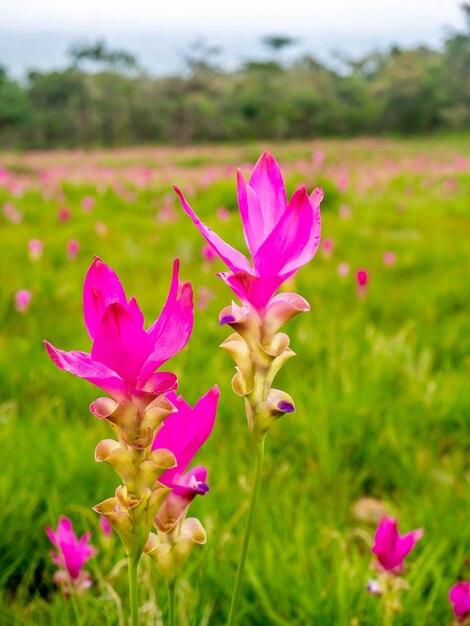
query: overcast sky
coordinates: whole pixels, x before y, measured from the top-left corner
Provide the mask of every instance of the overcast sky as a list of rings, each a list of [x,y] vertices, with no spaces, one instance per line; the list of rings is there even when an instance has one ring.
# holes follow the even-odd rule
[[[221,45],[224,50],[222,61],[228,66],[260,51],[259,40],[262,35],[280,33],[299,37],[301,41],[296,51],[305,50],[325,59],[332,50],[341,50],[352,55],[361,54],[373,48],[383,48],[393,43],[408,45],[423,43],[436,46],[440,44],[449,28],[463,26],[459,0],[286,0],[282,2],[274,0],[184,0],[79,0],[75,2],[60,0],[0,0],[0,62],[16,72],[31,66],[39,67],[58,66],[65,62],[65,51],[71,41],[81,38],[93,39],[100,36],[106,38],[110,44],[126,48],[135,53],[144,66],[155,71],[173,71],[190,42],[202,36],[210,43]]]

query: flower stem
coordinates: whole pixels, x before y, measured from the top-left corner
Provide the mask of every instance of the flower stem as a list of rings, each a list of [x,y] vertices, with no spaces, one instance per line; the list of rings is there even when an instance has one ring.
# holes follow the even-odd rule
[[[77,603],[75,590],[72,590],[71,593],[70,598],[77,626],[82,626],[83,623],[80,616]]]
[[[132,626],[138,626],[138,607],[137,584],[137,572],[138,564],[140,559],[140,555],[137,556],[133,555],[128,555],[129,590],[131,621]]]
[[[255,468],[254,479],[249,507],[248,516],[245,532],[236,575],[235,585],[233,591],[229,617],[227,626],[234,626],[236,619],[242,580],[249,543],[253,520],[255,507],[259,493],[264,456],[264,438],[260,441],[255,443]]]
[[[176,580],[171,580],[173,581],[168,581],[168,626],[176,626]]]

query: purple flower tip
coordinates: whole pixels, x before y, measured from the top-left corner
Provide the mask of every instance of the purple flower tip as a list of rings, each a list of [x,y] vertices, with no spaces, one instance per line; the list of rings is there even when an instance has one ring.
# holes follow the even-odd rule
[[[203,482],[202,482],[198,484],[197,489],[198,494],[203,495],[204,495],[210,491],[209,485],[207,483]]]
[[[291,413],[295,411],[295,408],[293,404],[284,400],[279,402],[277,406],[279,410],[285,413]]]
[[[236,321],[234,316],[232,315],[226,315],[222,317],[219,322],[220,326],[227,324],[232,323]]]

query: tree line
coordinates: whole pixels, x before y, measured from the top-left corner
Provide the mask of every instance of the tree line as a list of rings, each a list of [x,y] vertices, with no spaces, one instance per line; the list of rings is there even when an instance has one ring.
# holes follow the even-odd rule
[[[272,50],[271,61],[249,60],[235,71],[225,71],[217,65],[217,49],[199,44],[186,55],[186,70],[179,75],[156,77],[143,72],[134,56],[125,51],[109,49],[105,43],[76,44],[69,49],[70,65],[65,69],[50,71],[29,71],[24,80],[14,80],[0,65],[0,146],[16,148],[119,146],[153,143],[183,144],[194,142],[236,141],[255,139],[287,139],[342,135],[427,133],[443,129],[470,130],[470,4],[464,4],[463,9],[466,22],[464,30],[450,33],[439,51],[424,46],[407,49],[393,47],[387,52],[373,52],[359,59],[342,59],[341,69],[333,68],[308,55],[302,56],[287,64],[282,62],[282,49],[293,42],[286,36],[267,36],[264,41]]]

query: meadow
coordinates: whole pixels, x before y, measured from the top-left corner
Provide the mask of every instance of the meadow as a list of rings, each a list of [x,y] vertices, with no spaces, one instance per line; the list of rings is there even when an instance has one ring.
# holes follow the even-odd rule
[[[64,349],[90,349],[82,314],[82,280],[95,254],[115,268],[128,293],[136,296],[150,324],[165,302],[174,257],[181,259],[180,278],[193,282],[197,312],[190,345],[168,364],[180,380],[180,391],[191,404],[216,383],[222,391],[215,429],[195,461],[208,467],[211,492],[193,503],[192,510],[208,531],[209,542],[192,556],[180,581],[181,624],[195,626],[225,624],[247,506],[251,476],[251,453],[243,402],[230,389],[234,363],[219,346],[229,333],[218,325],[218,312],[232,300],[230,291],[215,275],[223,263],[203,258],[203,239],[180,207],[171,185],[181,186],[202,219],[235,247],[245,249],[236,200],[235,166],[247,171],[267,147],[281,164],[290,195],[298,185],[323,186],[322,245],[313,261],[299,271],[290,287],[311,303],[311,311],[291,321],[286,328],[297,356],[280,372],[278,386],[294,397],[297,411],[282,418],[269,432],[263,482],[243,587],[239,624],[248,625],[376,626],[384,622],[379,599],[367,593],[374,530],[383,511],[398,517],[402,531],[423,527],[424,536],[408,559],[408,585],[395,626],[446,626],[453,620],[447,593],[456,580],[469,578],[470,511],[469,424],[469,243],[470,135],[413,140],[357,139],[214,147],[124,149],[111,151],[4,153],[0,155],[0,457],[3,465],[0,475],[0,625],[58,626],[76,623],[71,603],[55,588],[45,525],[55,525],[60,514],[69,516],[80,533],[90,529],[100,553],[88,563],[95,585],[78,599],[80,620],[85,625],[125,625],[127,584],[124,550],[117,538],[104,538],[92,506],[112,494],[119,481],[109,466],[93,462],[95,444],[108,435],[105,425],[90,414],[87,406],[102,393],[93,386],[59,370],[48,360],[43,338]],[[142,625],[160,625],[166,612],[166,589],[148,559],[142,559],[140,595]],[[354,274],[360,268],[368,269],[370,280],[363,297],[358,297]],[[15,310],[15,292],[30,289],[32,299],[24,312]],[[30,239],[43,240],[42,256],[34,261],[27,248]]]

